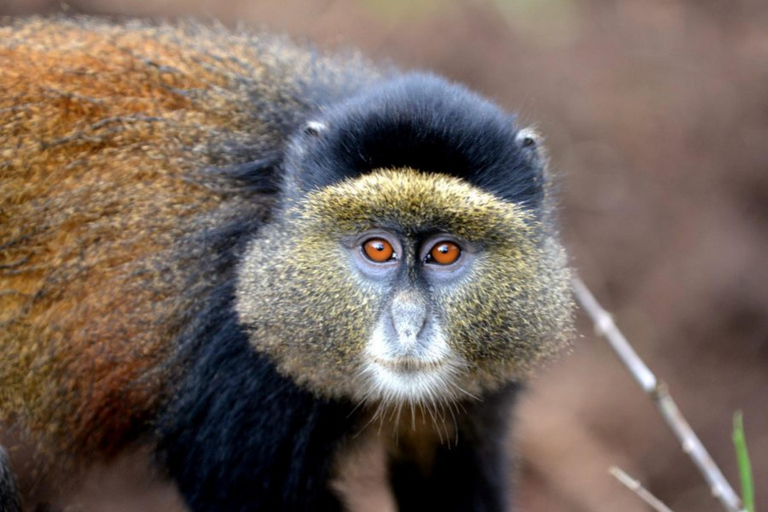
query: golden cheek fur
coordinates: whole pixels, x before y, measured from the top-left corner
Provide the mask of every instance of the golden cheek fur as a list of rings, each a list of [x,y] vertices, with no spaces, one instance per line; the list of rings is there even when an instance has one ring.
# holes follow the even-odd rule
[[[464,386],[471,391],[478,392],[510,379],[524,377],[539,363],[553,355],[570,338],[572,309],[568,289],[569,273],[562,263],[564,258],[561,247],[541,248],[530,240],[526,245],[491,250],[476,259],[471,275],[463,286],[454,292],[436,295],[445,316],[445,326],[450,344],[468,363]]]
[[[272,225],[268,230],[276,232],[254,242],[250,247],[239,273],[236,295],[236,307],[241,323],[246,326],[255,349],[270,356],[281,371],[322,394],[349,395],[346,385],[358,369],[360,357],[375,320],[377,307],[375,295],[366,294],[358,285],[349,271],[347,257],[338,245],[298,226],[288,229]],[[280,232],[293,232],[293,238],[280,238]]]

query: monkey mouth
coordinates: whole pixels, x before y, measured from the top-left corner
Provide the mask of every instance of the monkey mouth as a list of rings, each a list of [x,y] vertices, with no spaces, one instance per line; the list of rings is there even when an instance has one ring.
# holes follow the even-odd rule
[[[390,403],[416,403],[429,402],[454,395],[452,383],[459,365],[457,357],[451,350],[438,324],[416,339],[417,343],[402,343],[400,338],[387,330],[384,322],[380,322],[368,341],[363,360],[362,373],[365,377],[367,385],[361,386],[360,391],[366,400],[378,400]]]
[[[364,374],[368,376],[368,383],[360,389],[365,400],[381,401],[394,404],[411,403],[432,403],[443,398],[450,399],[454,395],[452,382],[455,376],[455,365],[450,356],[434,357],[429,358],[409,356],[396,357],[386,356],[370,357],[364,367]]]
[[[427,360],[411,357],[400,357],[392,359],[386,359],[379,357],[373,357],[373,362],[392,371],[400,373],[416,373],[434,371],[439,369],[446,364],[446,358]]]

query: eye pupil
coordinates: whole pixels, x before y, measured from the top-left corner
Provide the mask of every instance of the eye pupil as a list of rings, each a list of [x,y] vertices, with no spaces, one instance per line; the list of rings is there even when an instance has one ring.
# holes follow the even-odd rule
[[[374,238],[367,241],[363,244],[363,251],[368,258],[374,262],[381,263],[394,259],[395,256],[393,247],[388,241],[380,238]]]
[[[433,246],[429,254],[428,261],[430,263],[435,263],[441,265],[450,265],[456,262],[459,258],[461,254],[461,248],[455,243],[448,241],[444,242],[441,242]]]

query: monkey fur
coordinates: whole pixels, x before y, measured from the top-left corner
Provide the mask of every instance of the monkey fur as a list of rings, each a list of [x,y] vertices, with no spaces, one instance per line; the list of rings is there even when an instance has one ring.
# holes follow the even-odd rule
[[[0,509],[4,512],[22,512],[20,496],[17,488],[15,476],[12,471],[10,465],[7,455],[4,449],[0,446]]]
[[[192,511],[344,510],[343,498],[333,489],[345,456],[367,440],[384,445],[391,488],[401,510],[505,511],[509,476],[504,445],[512,403],[521,380],[570,338],[572,310],[566,261],[554,224],[550,180],[538,138],[494,104],[437,76],[375,66],[355,53],[329,54],[273,36],[251,35],[188,22],[175,24],[113,23],[84,18],[13,20],[0,30],[0,425],[20,433],[61,465],[107,461],[138,444],[149,445]],[[427,239],[446,233],[464,248],[457,271],[427,265],[419,250]],[[378,267],[361,257],[359,237],[369,232],[400,247],[395,263]],[[413,351],[381,367],[381,354],[399,353],[400,329],[413,319],[421,330]]]

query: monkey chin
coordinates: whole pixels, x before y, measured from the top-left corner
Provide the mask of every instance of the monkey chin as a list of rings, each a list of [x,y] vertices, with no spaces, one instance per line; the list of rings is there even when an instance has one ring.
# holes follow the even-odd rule
[[[455,401],[459,388],[455,381],[465,365],[449,347],[446,339],[440,329],[435,329],[410,343],[391,338],[384,328],[377,327],[367,343],[361,375],[365,381],[361,389],[365,401],[382,403],[390,405],[411,404],[438,405],[442,403]]]

